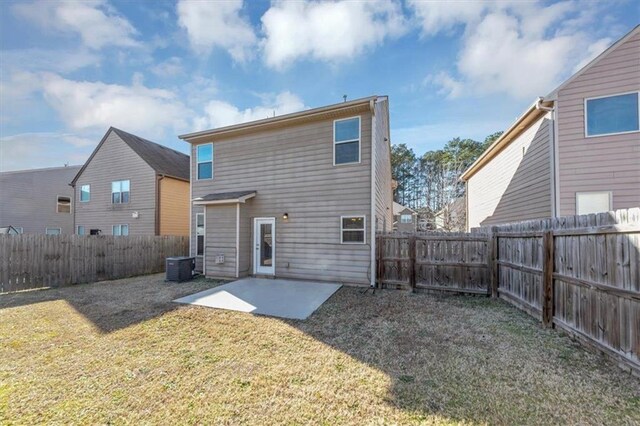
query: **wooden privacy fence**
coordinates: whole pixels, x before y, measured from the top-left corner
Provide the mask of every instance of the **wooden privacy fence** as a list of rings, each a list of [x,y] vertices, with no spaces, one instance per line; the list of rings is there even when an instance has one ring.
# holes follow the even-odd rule
[[[503,299],[539,319],[546,326],[559,328],[584,342],[610,355],[622,365],[640,375],[640,208],[605,213],[525,222],[481,229],[479,233],[461,234],[380,234],[377,238],[377,276],[379,286],[390,288],[420,289],[489,294]]]
[[[382,234],[377,237],[377,271],[378,281],[383,287],[393,288],[418,289],[488,294],[490,278],[488,263],[489,252],[488,248],[489,236],[484,234],[446,233],[427,233],[423,234]]]
[[[121,236],[35,235],[23,235],[0,235],[0,293],[47,287],[56,287],[73,284],[115,279],[164,271],[166,257],[188,255],[189,237],[165,236]]]

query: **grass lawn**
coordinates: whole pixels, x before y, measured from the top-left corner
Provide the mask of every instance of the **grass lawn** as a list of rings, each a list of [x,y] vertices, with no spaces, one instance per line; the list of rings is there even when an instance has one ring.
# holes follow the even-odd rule
[[[359,289],[343,288],[306,321],[283,320],[241,313],[174,304],[170,300],[216,285],[207,279],[184,284],[164,283],[160,275],[58,289],[0,296],[0,424],[124,424],[307,424],[560,424],[640,424],[640,382],[600,356],[588,352],[556,331],[542,329],[533,319],[502,302],[479,297],[441,297],[395,291],[361,294]]]

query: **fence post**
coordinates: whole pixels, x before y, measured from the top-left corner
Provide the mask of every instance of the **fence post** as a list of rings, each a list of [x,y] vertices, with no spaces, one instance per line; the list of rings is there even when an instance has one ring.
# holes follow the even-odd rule
[[[382,288],[383,264],[382,257],[383,259],[383,246],[382,248],[383,240],[383,235],[377,235],[376,238],[376,272],[375,270],[376,276],[376,288]]]
[[[544,327],[553,327],[553,321],[554,290],[553,285],[554,259],[554,243],[553,230],[544,231],[543,238],[543,283],[542,281],[543,291],[542,322]]]
[[[414,234],[409,237],[409,282],[412,292],[415,292],[416,282],[416,238]]]
[[[491,273],[491,288],[490,290],[492,298],[498,298],[499,276],[499,271],[498,262],[499,258],[498,247],[498,228],[494,226],[491,229],[491,234],[489,256],[489,265]]]

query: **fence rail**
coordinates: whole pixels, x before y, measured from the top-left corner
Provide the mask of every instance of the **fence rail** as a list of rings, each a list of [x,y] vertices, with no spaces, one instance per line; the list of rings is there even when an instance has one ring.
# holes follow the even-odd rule
[[[165,257],[188,254],[188,237],[158,236],[121,236],[33,235],[0,235],[0,293],[99,281],[160,272],[164,271]]]
[[[394,235],[382,234],[378,236],[378,284],[383,287],[436,290],[488,294],[501,298],[540,320],[545,326],[560,328],[585,343],[610,355],[622,365],[640,375],[640,208],[591,215],[574,216],[504,225],[488,228],[469,234]]]

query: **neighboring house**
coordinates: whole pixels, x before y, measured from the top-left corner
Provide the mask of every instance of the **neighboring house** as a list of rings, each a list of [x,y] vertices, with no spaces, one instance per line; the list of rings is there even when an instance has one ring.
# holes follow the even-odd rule
[[[80,166],[69,166],[67,167],[60,167],[7,172],[0,173],[0,193],[2,197],[0,204],[0,226],[6,227],[11,226],[20,233],[39,234],[73,234],[73,213],[72,209],[73,191],[68,185],[73,176],[80,170]]]
[[[403,232],[416,232],[417,217],[417,213],[415,211],[396,202],[393,202],[393,219],[394,231]]]
[[[255,275],[364,284],[375,283],[375,232],[392,230],[392,202],[388,102],[388,98],[375,96],[296,113],[179,136],[191,144],[192,172],[192,255],[197,256],[197,268],[207,276],[227,278]]]
[[[637,26],[544,98],[539,99],[463,173],[462,178],[467,188],[467,229],[524,220],[601,212],[640,206],[640,117],[639,113],[640,79],[640,26]]]
[[[76,233],[80,235],[90,234],[121,235],[189,235],[189,156],[115,128],[111,126],[86,162],[70,182],[75,190],[74,208]]]
[[[465,209],[465,197],[458,197],[436,213],[434,221],[436,230],[442,230],[452,232],[463,232],[466,230]]]

